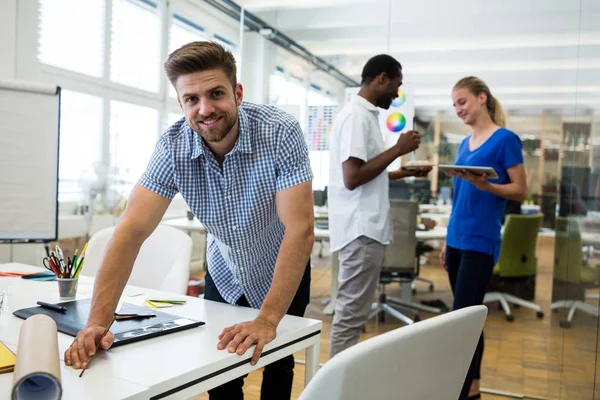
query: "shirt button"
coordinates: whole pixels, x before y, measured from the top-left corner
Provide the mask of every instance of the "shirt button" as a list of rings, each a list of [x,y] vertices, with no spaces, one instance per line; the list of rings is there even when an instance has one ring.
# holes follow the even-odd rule
[[[234,230],[236,230],[236,226],[232,226],[232,230],[236,231]]]

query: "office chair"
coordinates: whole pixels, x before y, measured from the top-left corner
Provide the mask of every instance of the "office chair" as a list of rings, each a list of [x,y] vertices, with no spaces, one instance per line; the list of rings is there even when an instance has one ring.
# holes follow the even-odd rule
[[[313,196],[314,206],[316,206],[321,207],[326,205],[326,192],[323,190],[314,190],[313,192]]]
[[[416,230],[418,206],[418,202],[403,200],[390,200],[390,215],[392,227],[392,243],[386,246],[383,265],[379,280],[381,289],[378,301],[373,304],[369,319],[378,316],[379,320],[383,321],[387,313],[407,324],[411,324],[420,320],[419,311],[434,313],[441,313],[440,309],[416,303],[411,301],[412,293],[411,286],[420,269],[417,252]],[[401,298],[388,297],[385,292],[385,286],[393,282],[399,282],[401,289]],[[404,314],[413,314],[413,320]]]
[[[509,303],[535,310],[538,318],[543,318],[544,314],[539,305],[502,290],[504,288],[513,287],[516,292],[530,281],[535,278],[537,271],[537,262],[536,249],[538,232],[543,219],[543,215],[528,216],[508,214],[504,227],[503,241],[497,265],[494,268],[494,275],[498,276],[498,290],[486,293],[483,303],[500,302],[508,321],[513,321],[514,317],[510,308]]]
[[[128,283],[142,287],[147,288],[182,294],[186,294],[189,280],[189,272],[193,243],[191,238],[179,229],[164,225],[158,225],[154,232],[148,237],[141,247],[137,257]],[[81,275],[90,276],[95,276],[103,259],[107,245],[112,237],[115,227],[110,227],[99,231],[91,237],[85,254],[84,265],[81,271]]]
[[[479,305],[461,309],[428,319],[412,326],[405,326],[363,341],[337,354],[320,369],[301,394],[298,400],[361,400],[366,399],[389,400],[456,400],[459,396],[469,366],[486,319],[487,311],[486,306]]]
[[[557,217],[554,255],[553,300],[560,298],[551,304],[551,310],[556,311],[562,308],[568,309],[567,318],[560,321],[560,326],[564,328],[570,327],[576,311],[579,310],[595,317],[599,316],[598,307],[584,302],[585,297],[584,292],[586,288],[597,288],[600,282],[600,270],[587,268],[584,265],[580,222],[577,218]]]
[[[434,247],[428,244],[423,241],[417,241],[417,257],[419,258],[419,262],[421,262],[421,257],[434,250]],[[431,280],[419,276],[415,277],[415,281],[423,282],[427,284],[430,292],[434,292],[434,282]],[[416,294],[416,286],[414,281],[411,287],[413,294]],[[422,218],[418,216],[418,223],[421,224],[422,222]]]

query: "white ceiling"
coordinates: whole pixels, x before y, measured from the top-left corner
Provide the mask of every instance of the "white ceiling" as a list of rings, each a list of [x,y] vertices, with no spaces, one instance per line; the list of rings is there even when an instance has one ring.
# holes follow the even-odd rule
[[[485,80],[508,110],[540,110],[546,108],[572,114],[577,110],[595,109],[597,116],[600,112],[600,0],[454,0],[238,0],[239,4],[247,8],[317,55],[326,59],[347,75],[359,81],[363,65],[370,57],[379,53],[390,53],[403,64],[405,82],[415,85],[417,111],[425,115],[434,109],[451,109],[450,90],[457,80],[468,75],[475,75]]]

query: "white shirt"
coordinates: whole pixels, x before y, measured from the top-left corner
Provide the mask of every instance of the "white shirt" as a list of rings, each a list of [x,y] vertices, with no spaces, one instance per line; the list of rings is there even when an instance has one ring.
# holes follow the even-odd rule
[[[334,124],[330,142],[330,179],[328,189],[328,208],[331,252],[339,250],[352,241],[362,235],[369,237],[383,244],[389,244],[391,240],[391,227],[389,219],[389,193],[388,173],[386,169],[371,181],[350,191],[344,186],[342,163],[352,157],[360,159],[367,162],[385,151],[385,145],[379,125],[378,116],[379,112],[375,106],[359,95],[354,95],[351,100],[340,112]]]

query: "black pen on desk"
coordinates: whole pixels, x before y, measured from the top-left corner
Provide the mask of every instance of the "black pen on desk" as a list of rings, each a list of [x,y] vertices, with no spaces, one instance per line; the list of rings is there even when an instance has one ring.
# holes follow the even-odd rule
[[[60,312],[66,312],[67,310],[67,308],[66,307],[40,301],[38,301],[37,304],[44,308],[45,308]]]

